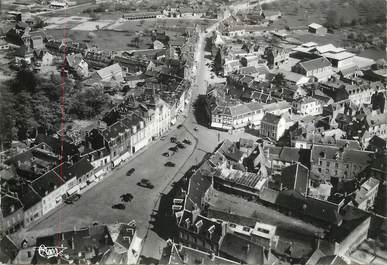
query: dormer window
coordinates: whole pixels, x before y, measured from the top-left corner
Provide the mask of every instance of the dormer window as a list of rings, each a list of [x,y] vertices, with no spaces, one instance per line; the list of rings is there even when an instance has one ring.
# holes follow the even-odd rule
[[[189,218],[186,218],[185,220],[186,226],[188,229],[190,225],[190,221]]]
[[[198,221],[195,225],[197,230],[197,233],[199,233],[201,228],[203,225],[203,221],[202,220]]]
[[[213,224],[208,230],[210,240],[211,239],[213,234],[215,230],[215,226]]]

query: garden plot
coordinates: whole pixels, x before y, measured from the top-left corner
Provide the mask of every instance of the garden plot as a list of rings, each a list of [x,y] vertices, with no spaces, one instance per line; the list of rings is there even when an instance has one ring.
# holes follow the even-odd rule
[[[78,23],[78,24],[86,22],[90,20],[92,18],[87,17],[71,16],[69,17],[51,17],[45,20],[46,23],[50,25],[51,24],[61,25],[67,23]]]
[[[111,20],[101,20],[99,21],[88,21],[80,24],[71,29],[71,30],[82,31],[93,31],[97,30],[102,29],[107,26],[115,22]]]

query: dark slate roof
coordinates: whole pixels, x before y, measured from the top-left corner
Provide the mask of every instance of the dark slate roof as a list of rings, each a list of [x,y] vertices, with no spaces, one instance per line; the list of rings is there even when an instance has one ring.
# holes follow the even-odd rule
[[[201,170],[197,170],[194,175],[190,178],[188,191],[187,198],[185,202],[185,209],[188,210],[192,211],[193,210],[197,207],[201,208],[201,205],[202,199],[205,193],[211,185],[212,184],[210,178],[202,174]]]
[[[1,197],[1,210],[3,217],[6,217],[12,214],[22,207],[22,205],[21,201],[17,198],[6,194],[2,194]],[[13,213],[11,210],[13,207]]]
[[[107,141],[109,141],[112,139],[116,138],[120,133],[124,133],[126,128],[120,121],[118,121],[110,126],[101,132]]]
[[[31,184],[34,190],[37,191],[40,196],[43,197],[55,190],[65,183],[65,181],[61,178],[53,171],[49,171],[32,182]]]
[[[60,155],[62,154],[61,150],[61,146],[62,142],[60,138],[56,138],[51,136],[47,136],[43,134],[38,134],[35,140],[35,144],[43,143],[41,142],[45,143],[52,148],[53,152]],[[65,141],[63,141],[63,156],[65,157],[69,155],[72,156],[79,154],[79,151],[75,145]]]
[[[0,262],[4,264],[10,264],[11,261],[16,257],[18,250],[18,249],[16,245],[8,236],[3,236],[0,242]]]
[[[61,165],[57,166],[54,170],[57,175],[62,177],[63,179],[68,180],[74,177],[79,178],[85,175],[91,171],[92,171],[94,167],[90,163],[87,158],[83,158],[71,165],[70,163],[63,163],[62,166],[62,175],[61,172]]]
[[[131,223],[127,224],[121,224],[119,234],[115,242],[119,244],[125,248],[128,249],[130,248],[130,245],[136,231],[136,226],[134,223]]]
[[[251,241],[243,238],[232,233],[228,233],[224,238],[220,247],[219,251],[225,254],[232,259],[236,261],[242,262],[244,264],[258,264],[262,265],[265,264],[265,258],[264,251],[263,247],[252,243]]]
[[[283,185],[283,187],[285,187],[289,190],[295,190],[301,193],[306,194],[309,185],[308,184],[308,176],[309,172],[308,168],[301,164],[301,163],[297,163],[295,164],[287,167],[282,170],[281,181]]]
[[[273,124],[278,124],[281,118],[281,116],[269,113],[266,113],[262,119],[262,122]]]
[[[276,204],[281,207],[291,210],[299,214],[305,215],[324,223],[329,224],[335,225],[339,226],[342,222],[342,218],[339,214],[339,209],[338,205],[330,202],[302,196],[299,192],[295,191],[284,191],[280,192],[276,200]]]
[[[26,210],[30,208],[40,202],[41,198],[37,192],[28,185],[23,185],[19,188],[18,193],[19,197],[24,207],[24,210]]]
[[[193,213],[186,210],[184,210],[181,220],[179,224],[180,227],[190,231],[190,232],[195,234],[199,237],[204,238],[211,241],[216,244],[218,244],[220,240],[223,236],[223,229],[222,224],[207,218],[201,215],[193,215]],[[210,227],[213,232],[210,238],[209,231]],[[189,220],[189,226],[187,227],[186,220]],[[200,228],[199,230],[197,224],[201,224]]]
[[[244,153],[240,151],[237,146],[236,143],[231,142],[230,140],[226,139],[222,144],[217,151],[224,155],[227,159],[237,162],[242,158],[243,154]]]

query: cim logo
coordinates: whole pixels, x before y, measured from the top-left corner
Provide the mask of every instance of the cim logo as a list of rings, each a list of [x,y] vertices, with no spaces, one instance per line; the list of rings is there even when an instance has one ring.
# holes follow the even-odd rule
[[[67,249],[66,247],[47,247],[44,245],[40,245],[38,249],[38,252],[40,256],[47,259],[54,258],[61,258],[67,260],[69,259],[68,255],[63,254],[63,251]]]

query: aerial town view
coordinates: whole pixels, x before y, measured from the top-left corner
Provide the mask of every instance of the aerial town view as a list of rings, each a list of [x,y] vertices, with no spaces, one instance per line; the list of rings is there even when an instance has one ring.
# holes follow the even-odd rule
[[[387,111],[386,0],[0,0],[0,258],[0,264],[202,264],[313,265],[387,264]]]

